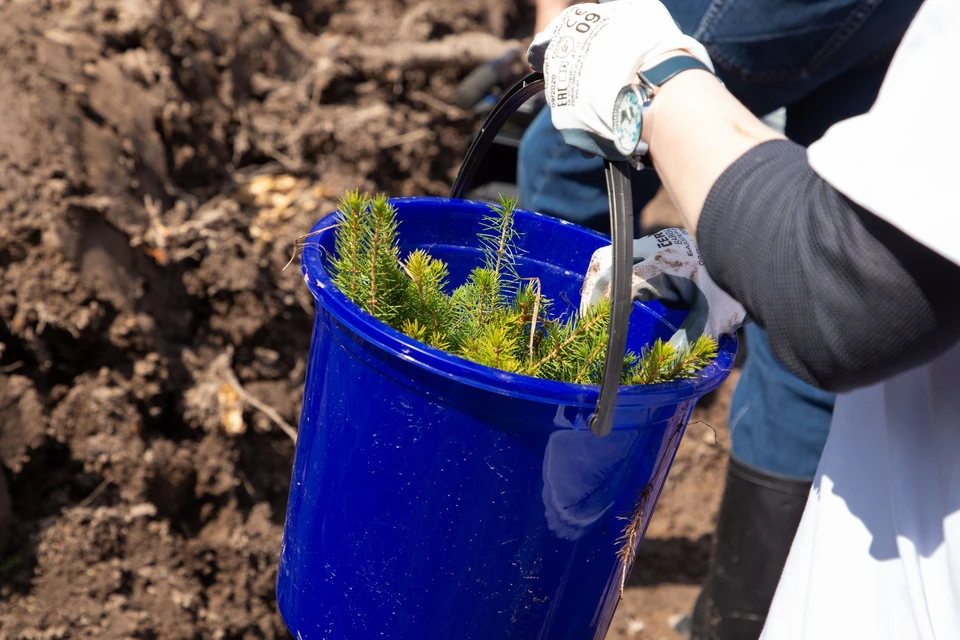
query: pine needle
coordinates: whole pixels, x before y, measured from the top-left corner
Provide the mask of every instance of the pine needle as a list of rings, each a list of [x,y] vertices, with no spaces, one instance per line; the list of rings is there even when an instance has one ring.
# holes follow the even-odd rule
[[[621,535],[616,542],[618,546],[617,557],[621,564],[620,598],[622,599],[628,575],[628,571],[634,562],[638,540],[642,534],[646,524],[647,514],[647,503],[651,490],[652,484],[648,484],[638,497],[630,514],[619,518],[627,522]]]
[[[531,278],[530,281],[534,288],[534,299],[529,323],[530,323],[528,355],[529,361],[532,361],[534,357],[534,347],[537,330],[537,324],[539,316],[542,295],[541,294],[541,283],[539,278]]]

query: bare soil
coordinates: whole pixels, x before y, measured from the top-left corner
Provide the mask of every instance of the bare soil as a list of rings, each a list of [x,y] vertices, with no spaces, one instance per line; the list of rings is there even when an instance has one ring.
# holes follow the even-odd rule
[[[395,195],[443,195],[449,187],[477,118],[450,105],[456,83],[477,64],[517,44],[532,28],[532,10],[509,0],[422,1],[368,0],[12,0],[0,4],[0,638],[287,638],[274,601],[275,571],[294,445],[279,425],[297,423],[313,306],[295,268],[285,269],[296,241],[345,189],[380,190]],[[727,387],[696,412],[702,423],[691,424],[611,633],[610,638],[670,638],[669,617],[688,610],[704,572],[725,463]],[[256,405],[274,408],[273,418]]]

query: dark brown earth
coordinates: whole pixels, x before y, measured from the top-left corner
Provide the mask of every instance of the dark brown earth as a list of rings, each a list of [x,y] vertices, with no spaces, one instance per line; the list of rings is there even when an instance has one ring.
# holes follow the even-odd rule
[[[508,0],[460,0],[456,3],[369,0],[7,0],[0,13],[0,638],[285,638],[272,593],[294,445],[282,427],[296,424],[312,317],[311,300],[295,268],[284,270],[296,241],[345,189],[382,190],[394,195],[442,195],[448,189],[477,119],[449,105],[457,82],[479,62],[497,55],[529,34],[532,9]],[[689,607],[705,568],[725,457],[709,428],[697,423],[690,428],[610,636],[618,639],[668,635],[668,617]],[[697,414],[724,434],[726,391]]]

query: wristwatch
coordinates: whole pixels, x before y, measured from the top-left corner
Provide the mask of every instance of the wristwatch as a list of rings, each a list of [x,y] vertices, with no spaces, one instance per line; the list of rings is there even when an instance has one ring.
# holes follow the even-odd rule
[[[637,72],[637,81],[629,84],[621,89],[615,101],[612,119],[616,150],[638,166],[642,166],[641,158],[648,153],[648,144],[640,139],[644,115],[649,109],[652,101],[662,85],[681,72],[692,69],[700,69],[713,73],[709,67],[697,58],[690,55],[680,55],[670,58],[648,69]]]

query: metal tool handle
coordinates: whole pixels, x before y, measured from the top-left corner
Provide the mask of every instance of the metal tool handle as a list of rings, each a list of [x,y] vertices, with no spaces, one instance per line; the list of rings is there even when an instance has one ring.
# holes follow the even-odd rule
[[[611,291],[611,304],[606,355],[596,410],[590,420],[590,427],[594,434],[603,437],[611,431],[618,392],[622,376],[630,314],[633,302],[631,292],[633,224],[633,214],[630,163],[605,161],[610,211],[613,273]],[[543,76],[539,73],[531,73],[502,95],[487,117],[470,146],[450,193],[450,198],[461,199],[472,182],[481,161],[502,127],[524,102],[543,90]]]

